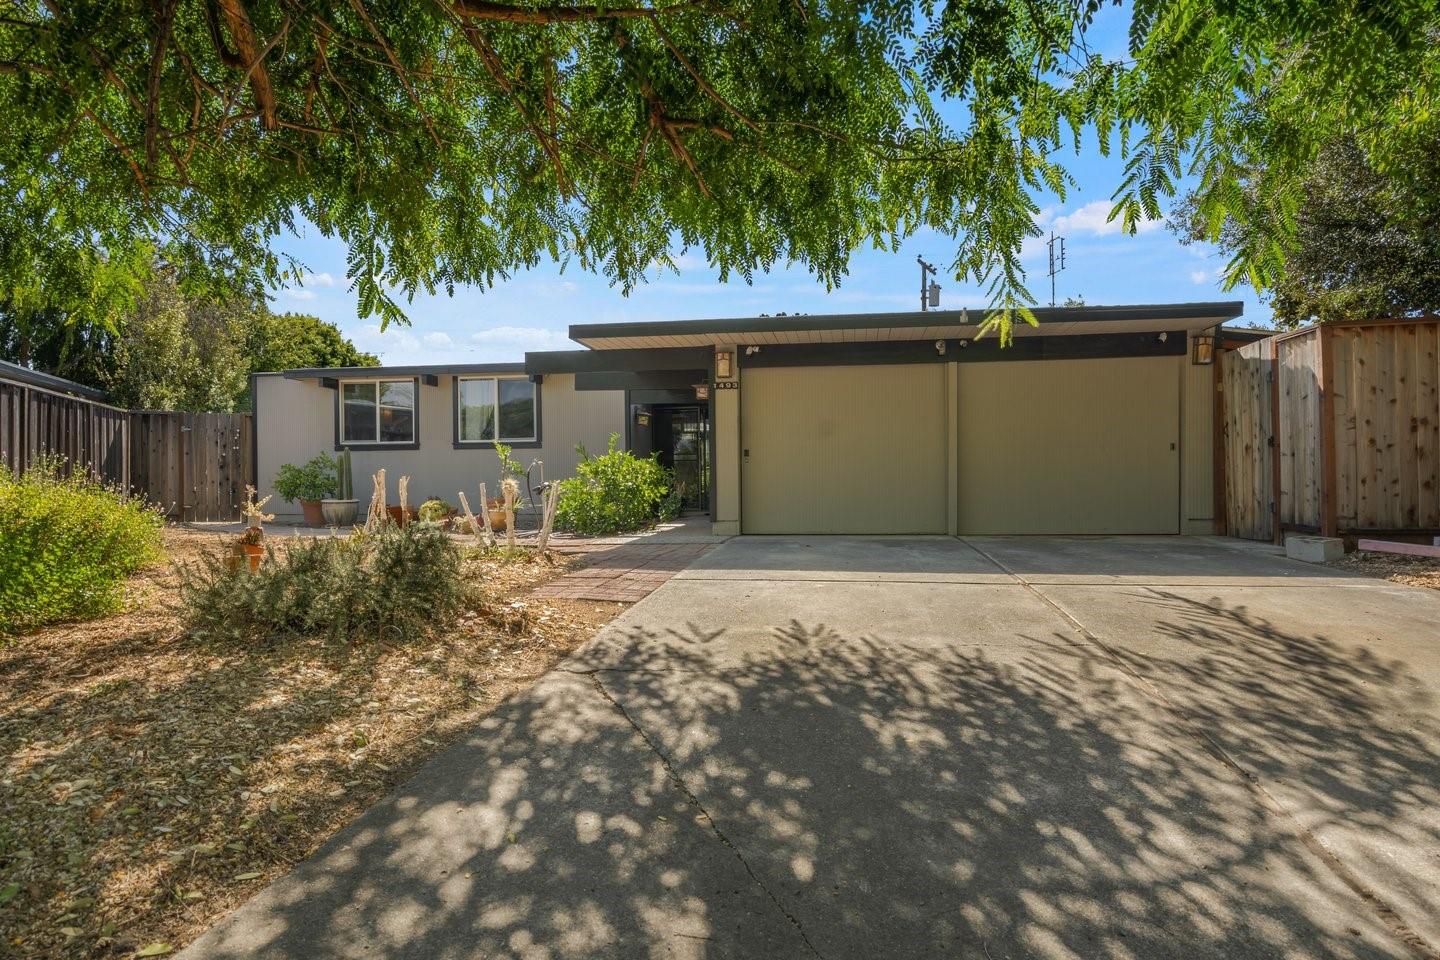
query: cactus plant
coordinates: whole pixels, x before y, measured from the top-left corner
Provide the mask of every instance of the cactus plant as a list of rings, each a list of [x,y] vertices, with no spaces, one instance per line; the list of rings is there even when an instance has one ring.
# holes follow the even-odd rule
[[[335,461],[338,493],[337,499],[322,501],[321,508],[326,524],[333,527],[347,526],[353,524],[358,512],[358,502],[354,499],[353,480],[353,469],[351,452],[348,447],[343,449]]]
[[[344,500],[354,499],[353,488],[353,469],[350,449],[347,447],[342,449],[337,461],[337,467],[339,490],[337,499]]]

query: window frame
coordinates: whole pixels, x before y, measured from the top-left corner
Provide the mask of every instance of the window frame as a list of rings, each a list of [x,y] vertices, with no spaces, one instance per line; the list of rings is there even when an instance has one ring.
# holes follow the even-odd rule
[[[457,374],[452,377],[452,445],[458,449],[493,448],[497,441],[514,449],[538,449],[542,443],[542,377],[496,373],[492,374]],[[466,440],[461,438],[461,381],[487,381],[494,383],[496,439]],[[527,381],[531,388],[533,400],[533,436],[525,439],[508,439],[499,435],[501,419],[500,412],[500,381]]]
[[[353,451],[378,450],[414,450],[420,447],[421,378],[417,376],[378,376],[345,378],[336,381],[335,416],[335,451],[349,449]],[[383,383],[406,383],[412,383],[414,402],[412,408],[412,438],[407,440],[380,441],[380,419],[379,386]],[[346,441],[344,434],[344,401],[345,387],[349,384],[373,384],[375,393],[375,439],[364,441]]]

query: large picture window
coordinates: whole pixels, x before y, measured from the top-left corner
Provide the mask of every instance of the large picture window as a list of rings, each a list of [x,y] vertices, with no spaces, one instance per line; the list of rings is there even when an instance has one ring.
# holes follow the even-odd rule
[[[341,443],[412,444],[416,442],[416,383],[414,379],[342,382],[342,406]]]
[[[535,384],[527,378],[460,378],[457,382],[457,439],[460,443],[531,442],[538,440],[536,390]]]

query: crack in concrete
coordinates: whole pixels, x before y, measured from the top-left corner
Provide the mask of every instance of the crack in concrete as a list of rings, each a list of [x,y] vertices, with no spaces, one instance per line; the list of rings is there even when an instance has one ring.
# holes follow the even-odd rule
[[[657,758],[671,781],[703,819],[717,839],[732,852],[750,878],[795,928],[807,949],[815,956],[823,959],[823,955],[813,944],[800,920],[784,904],[778,896],[760,876],[740,850],[722,830],[695,793],[688,788],[670,759],[628,711],[604,686],[597,670],[588,672],[592,682],[600,696],[606,700],[632,728]]]
[[[1088,628],[1074,615],[996,557],[963,538],[957,538],[1014,579],[1108,657],[1138,688],[1178,721],[1183,729],[1199,742],[1204,749],[1235,774],[1254,792],[1263,808],[1289,825],[1296,838],[1368,906],[1381,922],[1419,960],[1440,960],[1440,952],[1405,922],[1397,910],[1348,867],[1345,862],[1308,828],[1265,787],[1259,776],[1246,769],[1211,735],[1192,721],[1190,717],[1155,684],[1137,671],[1109,644]]]

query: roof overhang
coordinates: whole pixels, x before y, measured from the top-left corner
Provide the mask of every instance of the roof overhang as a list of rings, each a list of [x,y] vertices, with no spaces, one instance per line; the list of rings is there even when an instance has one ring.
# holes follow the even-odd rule
[[[959,310],[829,315],[809,315],[574,325],[569,328],[569,338],[591,349],[604,351],[703,348],[740,343],[757,345],[911,340],[974,339],[988,311]],[[1202,330],[1218,326],[1243,314],[1242,301],[1083,307],[1033,308],[1037,325],[1020,322],[1013,327],[1015,337]]]
[[[286,379],[382,379],[396,377],[409,377],[432,378],[444,375],[522,374],[526,372],[525,363],[453,364],[310,368],[300,368],[281,371]]]
[[[681,348],[647,348],[627,350],[584,350],[528,352],[523,367],[530,374],[696,370],[708,370],[711,362],[711,352],[706,346]]]

